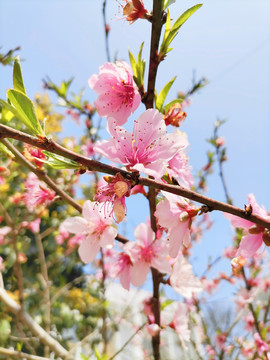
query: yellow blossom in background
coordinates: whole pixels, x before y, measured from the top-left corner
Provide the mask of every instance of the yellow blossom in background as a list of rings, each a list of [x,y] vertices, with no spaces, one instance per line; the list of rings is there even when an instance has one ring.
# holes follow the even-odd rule
[[[46,133],[50,134],[53,133],[58,133],[62,131],[61,122],[64,117],[62,114],[58,113],[53,110],[53,106],[49,97],[47,93],[43,94],[36,94],[35,99],[36,111],[38,119],[42,124],[44,120],[46,117],[45,130],[46,128]]]
[[[88,293],[87,292],[83,292],[82,289],[78,288],[74,288],[70,290],[69,289],[68,295],[69,303],[73,309],[74,308],[75,308],[79,310],[79,311],[83,313],[87,311],[89,306],[89,305],[98,303],[98,299],[97,299]]]

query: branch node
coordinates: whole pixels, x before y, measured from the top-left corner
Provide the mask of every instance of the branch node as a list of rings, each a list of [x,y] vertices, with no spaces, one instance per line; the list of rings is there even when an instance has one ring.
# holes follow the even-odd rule
[[[253,209],[251,204],[247,205],[244,205],[244,209],[245,209],[244,213],[248,218],[252,213]]]

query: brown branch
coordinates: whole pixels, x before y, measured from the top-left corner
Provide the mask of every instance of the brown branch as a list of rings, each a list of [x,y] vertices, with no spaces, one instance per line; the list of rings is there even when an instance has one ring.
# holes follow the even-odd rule
[[[259,216],[247,213],[245,210],[210,198],[190,190],[186,189],[179,185],[171,185],[138,176],[133,173],[93,160],[64,148],[53,141],[46,138],[40,139],[8,127],[0,123],[0,139],[11,138],[19,140],[42,149],[47,150],[70,159],[86,167],[90,170],[94,170],[112,175],[115,175],[120,172],[126,179],[133,179],[138,184],[139,184],[168,192],[181,196],[208,206],[208,211],[216,210],[228,213],[248,220],[265,228],[270,229],[270,222],[264,219]]]
[[[64,200],[77,210],[78,212],[82,213],[82,206],[79,204],[74,200],[64,191],[58,187],[51,178],[47,175],[43,169],[40,169],[34,166],[6,139],[1,139],[1,132],[0,134],[0,140],[14,155],[16,160],[20,163],[25,166],[31,171],[36,174],[39,179],[43,181],[52,189]],[[119,234],[117,234],[116,239],[120,242],[125,243],[129,241],[129,240]],[[0,123],[0,127],[1,129],[1,125]]]
[[[49,333],[50,331],[50,315],[51,311],[50,294],[50,285],[49,281],[48,272],[45,255],[43,246],[42,239],[40,234],[36,234],[36,241],[41,270],[43,287],[44,289],[45,311],[44,323],[46,332]],[[45,356],[48,357],[49,355],[49,349],[46,345],[45,350]]]
[[[49,360],[49,358],[42,357],[34,355],[32,355],[22,352],[10,349],[7,349],[0,347],[0,354],[8,355],[17,358],[15,359],[21,358],[29,360]]]
[[[21,319],[22,322],[28,327],[32,334],[38,337],[43,344],[47,346],[58,356],[63,359],[67,358],[68,354],[67,350],[56,340],[49,335],[44,329],[37,324],[34,320],[27,312],[23,311],[19,304],[12,299],[3,288],[0,288],[0,299],[9,309],[14,315]]]
[[[38,168],[33,165],[6,139],[2,139],[1,142],[12,152],[15,157],[16,161],[27,167],[30,171],[37,175],[39,179],[43,181],[52,189],[63,199],[77,210],[82,213],[82,207],[75,201],[64,191],[58,187],[52,179],[47,175],[43,169]]]
[[[158,49],[163,21],[162,0],[153,0],[153,7],[152,26],[151,39],[150,58],[148,78],[148,85],[146,97],[143,101],[147,109],[153,108],[154,97],[155,95],[155,86],[157,71],[159,63],[158,54]]]

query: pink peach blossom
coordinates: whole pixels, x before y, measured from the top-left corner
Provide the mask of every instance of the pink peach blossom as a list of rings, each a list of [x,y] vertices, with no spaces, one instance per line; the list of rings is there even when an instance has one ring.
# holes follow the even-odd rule
[[[173,320],[169,325],[170,327],[176,331],[180,340],[181,344],[185,350],[187,348],[186,343],[190,341],[190,331],[188,327],[188,326],[187,305],[183,303],[179,302],[176,311],[174,315]]]
[[[11,228],[7,226],[3,226],[5,227],[0,228],[0,244],[3,244],[4,242],[4,238],[11,230]]]
[[[178,152],[168,163],[168,174],[176,179],[180,185],[190,189],[193,185],[194,184],[194,180],[193,176],[191,172],[191,167],[188,162],[189,160],[187,156],[184,152]]]
[[[171,194],[163,192],[165,199],[158,203],[155,215],[158,220],[159,225],[168,230],[168,237],[170,249],[169,251],[169,255],[174,258],[177,256],[182,243],[186,247],[188,247],[190,242],[190,230],[192,222],[192,218],[197,214],[198,210],[195,206],[189,204],[188,201],[181,197]]]
[[[168,254],[168,250],[166,242],[162,239],[155,239],[155,234],[151,228],[146,224],[142,223],[136,227],[135,231],[134,231],[136,242],[130,246],[129,252],[133,265],[130,269],[130,281],[134,286],[138,286],[142,285],[145,281],[148,273],[151,267],[152,267],[163,273],[169,274],[171,271],[171,267],[169,261]]]
[[[124,289],[129,290],[130,288],[130,269],[132,265],[132,261],[128,253],[122,252],[118,255],[117,259],[113,265],[113,277],[115,278],[119,276],[120,278],[120,282]],[[124,252],[126,246],[129,246],[128,242],[123,248]]]
[[[172,273],[170,279],[170,284],[176,292],[177,292],[181,295],[186,298],[192,298],[193,294],[198,294],[203,291],[202,285],[199,279],[193,275],[192,267],[190,263],[185,259],[185,257],[180,254],[174,263]]]
[[[50,204],[54,198],[55,196],[55,192],[47,188],[45,184],[43,182],[39,181],[38,177],[33,173],[29,173],[25,182],[25,192],[23,195],[23,199],[29,212],[33,212],[36,206],[41,204],[46,206]]]
[[[97,111],[100,117],[113,117],[118,125],[123,125],[127,120],[131,113],[132,113],[137,109],[141,102],[141,98],[136,85],[133,79],[132,71],[129,65],[124,62],[117,61],[116,64],[107,62],[107,63],[100,67],[100,71],[98,75],[92,75],[88,82],[90,87],[99,95],[97,100],[94,103],[97,109]]]
[[[129,170],[136,170],[159,179],[165,174],[168,162],[173,156],[186,147],[186,138],[180,134],[166,134],[166,127],[161,114],[157,110],[151,109],[147,109],[135,122],[132,135],[123,128],[117,125],[117,120],[111,119],[108,123],[108,131],[112,137],[107,141],[98,142],[95,148],[95,150],[110,160],[123,165]]]
[[[230,214],[224,213],[224,216],[231,221],[232,226],[243,229],[245,234],[242,238],[240,245],[236,253],[236,257],[242,256],[244,258],[249,258],[254,256],[257,251],[263,243],[266,236],[270,242],[269,235],[265,234],[265,230],[263,227],[256,225],[248,220],[240,218],[236,216]],[[247,198],[248,198],[248,203],[252,210],[252,214],[258,215],[265,219],[269,220],[270,218],[265,209],[257,204],[254,194],[249,194]]]
[[[108,204],[114,213],[116,218],[116,222],[119,223],[124,219],[126,211],[125,197],[130,196],[131,182],[123,178],[123,176],[118,172],[114,177],[108,176],[104,177],[104,185],[100,185],[94,198],[98,202],[104,203],[105,205]]]
[[[256,345],[259,356],[262,356],[264,353],[269,351],[270,349],[268,344],[264,341],[263,341],[258,333],[255,333],[254,336],[254,338]]]
[[[88,200],[84,203],[83,208],[82,217],[75,217],[67,218],[62,224],[62,229],[71,233],[86,235],[79,247],[79,254],[81,259],[84,263],[88,263],[94,260],[100,248],[112,247],[114,244],[114,240],[117,234],[117,230],[111,225],[113,221],[112,217],[109,215],[110,209],[102,207],[102,205]]]
[[[94,151],[94,143],[90,140],[92,139],[87,139],[84,145],[81,146],[81,150],[82,150],[84,156],[88,157],[92,157],[93,156],[95,152]]]

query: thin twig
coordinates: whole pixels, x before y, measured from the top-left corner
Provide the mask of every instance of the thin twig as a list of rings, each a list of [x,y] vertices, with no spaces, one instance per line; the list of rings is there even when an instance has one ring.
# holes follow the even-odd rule
[[[8,140],[2,139],[1,142],[14,154],[15,158],[17,161],[25,166],[31,171],[37,175],[39,179],[43,181],[52,189],[63,199],[77,210],[80,212],[82,211],[82,207],[75,201],[64,191],[57,186],[45,172],[45,171],[32,165]]]
[[[106,18],[106,10],[107,0],[104,0],[103,3],[102,11],[103,17],[104,28],[105,36],[105,43],[106,51],[107,61],[109,62],[111,61],[110,57],[109,46],[108,36],[109,34],[109,30]]]
[[[68,351],[56,340],[49,335],[41,326],[37,324],[33,318],[27,312],[22,310],[21,306],[12,299],[3,288],[0,288],[0,299],[9,309],[15,316],[19,317],[24,324],[28,327],[32,334],[38,337],[43,344],[48,346],[55,354],[61,358],[66,359],[68,355]]]
[[[45,309],[44,324],[45,322],[45,329],[49,334],[50,330],[50,314],[51,310],[50,295],[50,286],[49,281],[48,272],[45,255],[42,240],[40,234],[36,234],[35,239],[36,237],[36,242],[37,246],[39,259],[40,263],[41,271],[43,282],[44,291]],[[45,356],[48,357],[49,355],[49,349],[46,345],[45,350]]]
[[[22,352],[10,349],[7,349],[0,347],[0,354],[8,355],[13,357],[17,359],[20,358],[26,359],[29,360],[51,360],[48,358],[42,357],[34,355],[32,355]]]
[[[121,353],[124,349],[130,342],[138,333],[140,331],[145,327],[146,323],[145,323],[139,327],[136,331],[123,345],[115,354],[108,359],[108,360],[112,360],[120,353]]]

